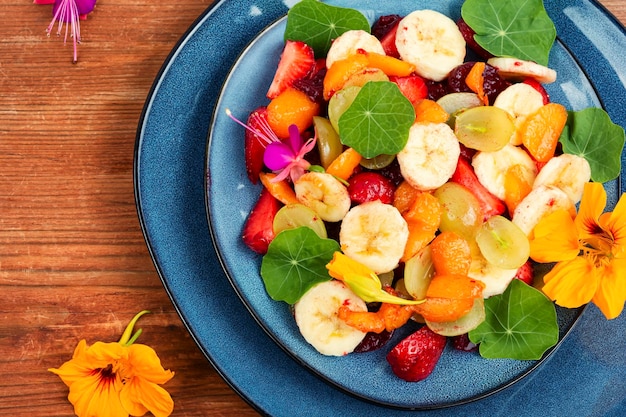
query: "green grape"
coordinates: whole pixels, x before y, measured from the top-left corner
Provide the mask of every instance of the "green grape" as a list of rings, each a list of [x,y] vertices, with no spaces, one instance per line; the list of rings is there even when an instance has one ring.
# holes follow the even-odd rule
[[[334,94],[328,102],[328,117],[332,126],[336,132],[340,133],[338,123],[340,117],[350,106],[360,91],[361,87],[355,86],[350,86],[342,89]]]
[[[503,148],[510,140],[515,128],[513,119],[507,111],[493,106],[479,106],[471,108],[465,110],[456,115],[455,128],[455,133],[460,143],[470,148],[487,152],[496,151]]]
[[[395,160],[395,155],[382,154],[372,158],[363,158],[360,163],[360,165],[368,169],[377,170],[384,168],[391,164]]]
[[[476,241],[481,252],[486,260],[490,263],[498,267],[505,269],[512,269],[519,268],[527,261],[530,254],[530,247],[528,239],[525,233],[516,225],[505,217],[499,216],[493,216],[486,221],[477,232],[476,237]]]
[[[317,136],[317,146],[320,156],[321,165],[326,169],[342,152],[343,148],[339,136],[328,119],[320,116],[314,116],[313,120],[315,129]]]
[[[433,195],[438,199],[442,207],[442,214],[439,229],[442,231],[452,231],[466,238],[469,242],[473,242],[476,234],[482,223],[483,214],[479,203],[475,196],[466,188],[459,184],[453,182],[449,182],[438,188]]]
[[[427,246],[414,256],[405,262],[404,275],[404,286],[407,292],[415,299],[420,300],[425,298],[427,289],[435,273],[431,255],[431,246]]]
[[[464,334],[474,329],[485,320],[486,317],[483,298],[476,298],[472,309],[467,313],[455,321],[447,322],[431,322],[426,319],[426,325],[435,333],[445,336],[456,336]]]
[[[283,206],[276,214],[273,221],[273,230],[276,235],[284,230],[305,226],[310,228],[321,238],[327,238],[327,232],[326,227],[322,219],[311,209],[301,204],[295,203]]]
[[[453,93],[447,94],[440,98],[437,102],[450,116],[447,122],[454,129],[457,114],[467,109],[484,105],[477,94],[468,92],[460,92],[458,93]]]

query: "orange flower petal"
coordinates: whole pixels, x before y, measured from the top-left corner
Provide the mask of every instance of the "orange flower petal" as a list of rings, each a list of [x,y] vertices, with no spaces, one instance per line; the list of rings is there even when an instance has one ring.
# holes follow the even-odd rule
[[[591,301],[598,287],[600,275],[596,270],[592,262],[583,257],[578,257],[572,260],[557,263],[555,266],[544,278],[545,285],[542,289],[545,294],[559,305],[568,308],[576,308]]]
[[[109,382],[104,382],[100,374],[96,373],[88,377],[82,378],[73,383],[70,387],[70,392],[68,396],[69,401],[73,404],[75,413],[80,417],[124,417],[128,416],[128,412],[123,408],[119,396],[119,392],[123,386],[119,378]]]
[[[567,210],[558,210],[543,218],[534,229],[530,237],[530,257],[535,261],[544,263],[549,262],[556,262],[570,260],[576,257],[579,253],[579,243],[574,222]]]
[[[153,348],[146,345],[136,343],[130,346],[128,359],[130,367],[129,372],[132,376],[138,375],[153,383],[159,384],[163,384],[169,381],[174,376],[173,372],[164,369],[161,365],[160,360]]]
[[[606,221],[604,215],[601,219],[601,224],[605,229],[610,231],[615,241],[615,246],[613,252],[614,255],[618,257],[622,257],[626,256],[626,198],[623,194],[620,198],[613,211],[608,217]]]
[[[170,394],[164,389],[158,385],[148,381],[141,377],[134,377],[126,383],[120,394],[120,399],[125,408],[133,415],[142,415],[149,411],[156,417],[167,417],[172,413],[174,405]]]
[[[581,238],[585,238],[598,232],[599,225],[598,224],[599,219],[603,212],[606,205],[606,192],[600,183],[589,182],[585,184],[582,198],[578,212],[575,221],[576,226],[579,232]]]
[[[610,264],[601,269],[602,279],[592,301],[598,306],[607,319],[612,319],[618,317],[622,312],[626,298],[626,278],[624,274],[626,271],[626,259],[614,259]]]

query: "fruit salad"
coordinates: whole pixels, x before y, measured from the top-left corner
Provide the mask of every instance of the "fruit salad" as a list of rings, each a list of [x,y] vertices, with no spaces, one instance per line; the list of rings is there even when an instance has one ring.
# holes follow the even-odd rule
[[[508,42],[493,43],[481,9],[485,0],[466,0],[458,22],[435,10],[417,10],[406,15],[381,15],[372,26],[359,11],[326,5],[314,0],[302,0],[289,11],[283,49],[267,95],[268,104],[250,110],[245,123],[226,113],[244,127],[244,154],[249,181],[261,184],[260,196],[245,222],[241,237],[249,249],[263,256],[260,273],[269,297],[290,307],[303,338],[322,355],[339,356],[388,348],[387,359],[394,374],[407,381],[421,381],[433,370],[449,339],[455,348],[478,352],[486,358],[538,359],[560,339],[554,299],[535,270],[548,259],[533,253],[534,243],[547,218],[558,215],[573,221],[590,184],[600,184],[618,177],[625,132],[599,108],[574,112],[551,100],[543,85],[556,81],[557,73],[548,66],[548,53],[557,33],[540,0],[528,2],[535,19],[516,20],[508,16],[517,2],[509,2],[497,20],[509,23]],[[601,153],[602,158],[590,158],[574,150],[591,136],[591,127],[603,143],[583,143]],[[395,346],[387,346],[393,332],[411,322],[420,328]],[[529,47],[518,32],[539,34]],[[333,36],[321,36],[333,27]]]

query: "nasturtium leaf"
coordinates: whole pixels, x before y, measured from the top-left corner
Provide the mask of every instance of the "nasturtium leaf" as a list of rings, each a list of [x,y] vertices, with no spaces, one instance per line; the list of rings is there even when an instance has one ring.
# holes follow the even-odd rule
[[[393,155],[401,151],[407,143],[410,128],[415,120],[415,111],[411,103],[401,92],[396,83],[385,81],[370,81],[363,86],[348,109],[341,116],[338,121],[341,142],[345,145],[354,148],[362,157],[370,159],[383,154],[388,155]]]
[[[591,170],[591,180],[602,183],[616,178],[621,173],[621,156],[625,141],[625,133],[622,127],[612,122],[608,114],[600,108],[591,107],[575,112],[569,112],[567,123],[559,139],[563,147],[564,152],[580,156],[588,160]]]
[[[293,229],[288,229],[279,233],[270,244],[267,252],[262,261],[261,270],[261,275],[268,293],[271,298],[277,301],[284,301],[290,304],[296,303],[306,291],[316,284],[331,279],[325,265],[332,260],[334,252],[339,250],[339,245],[335,240],[320,238],[310,227],[300,227]]]
[[[486,50],[498,57],[514,57],[519,59],[533,61],[545,66],[548,64],[549,54],[556,37],[556,28],[546,11],[542,0],[466,0],[462,6],[461,12],[463,20],[474,30],[476,42]]]
[[[333,40],[349,30],[362,30],[370,33],[370,26],[368,20],[363,14],[356,10],[328,5],[316,0],[302,0],[289,10],[285,32],[285,40],[303,41],[314,49],[316,57],[325,57]]]
[[[519,280],[514,279],[503,293],[485,300],[485,307],[486,319],[477,328],[469,332],[469,337],[472,342],[479,345],[479,353],[486,358],[507,358],[521,360],[536,360],[541,358],[544,353],[558,342],[559,332],[555,305],[543,293]]]

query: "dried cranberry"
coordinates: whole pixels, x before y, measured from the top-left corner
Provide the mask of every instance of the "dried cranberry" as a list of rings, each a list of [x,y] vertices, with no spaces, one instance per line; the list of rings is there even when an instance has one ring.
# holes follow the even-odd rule
[[[467,333],[452,337],[452,344],[455,349],[465,351],[475,351],[478,347],[477,345],[471,342]]]
[[[293,86],[304,93],[313,101],[320,103],[324,103],[323,92],[323,81],[327,71],[325,67],[323,67],[314,72],[311,76],[299,79],[293,82]]]
[[[392,204],[395,189],[394,184],[387,178],[381,174],[374,172],[365,171],[352,176],[349,180],[348,192],[352,201],[357,204],[360,204],[371,201],[379,200],[384,203],[388,204]]]
[[[450,92],[454,93],[461,92],[471,92],[471,89],[467,86],[466,81],[467,76],[475,64],[476,63],[472,61],[468,61],[454,68],[450,73],[447,80],[448,84],[448,88]]]
[[[383,168],[377,171],[381,174],[390,180],[396,188],[404,179],[402,175],[399,163],[395,158],[390,164]]]
[[[380,333],[376,333],[372,332],[367,333],[364,339],[357,346],[353,352],[361,353],[370,352],[376,350],[382,347],[390,340],[393,333],[385,330]]]
[[[498,95],[505,89],[511,85],[511,83],[503,79],[499,74],[498,70],[494,67],[486,63],[485,69],[483,73],[484,81],[483,88],[486,95],[488,96],[490,103],[493,103]]]
[[[436,101],[445,95],[449,93],[447,83],[445,82],[437,82],[432,80],[424,79],[428,90],[428,99]]]
[[[458,27],[469,48],[485,60],[493,57],[493,55],[480,46],[474,39],[475,31],[465,22],[463,18],[460,18],[457,22]]]
[[[380,40],[402,19],[402,16],[394,14],[390,15],[384,15],[379,18],[373,25],[371,29],[371,34]]]

